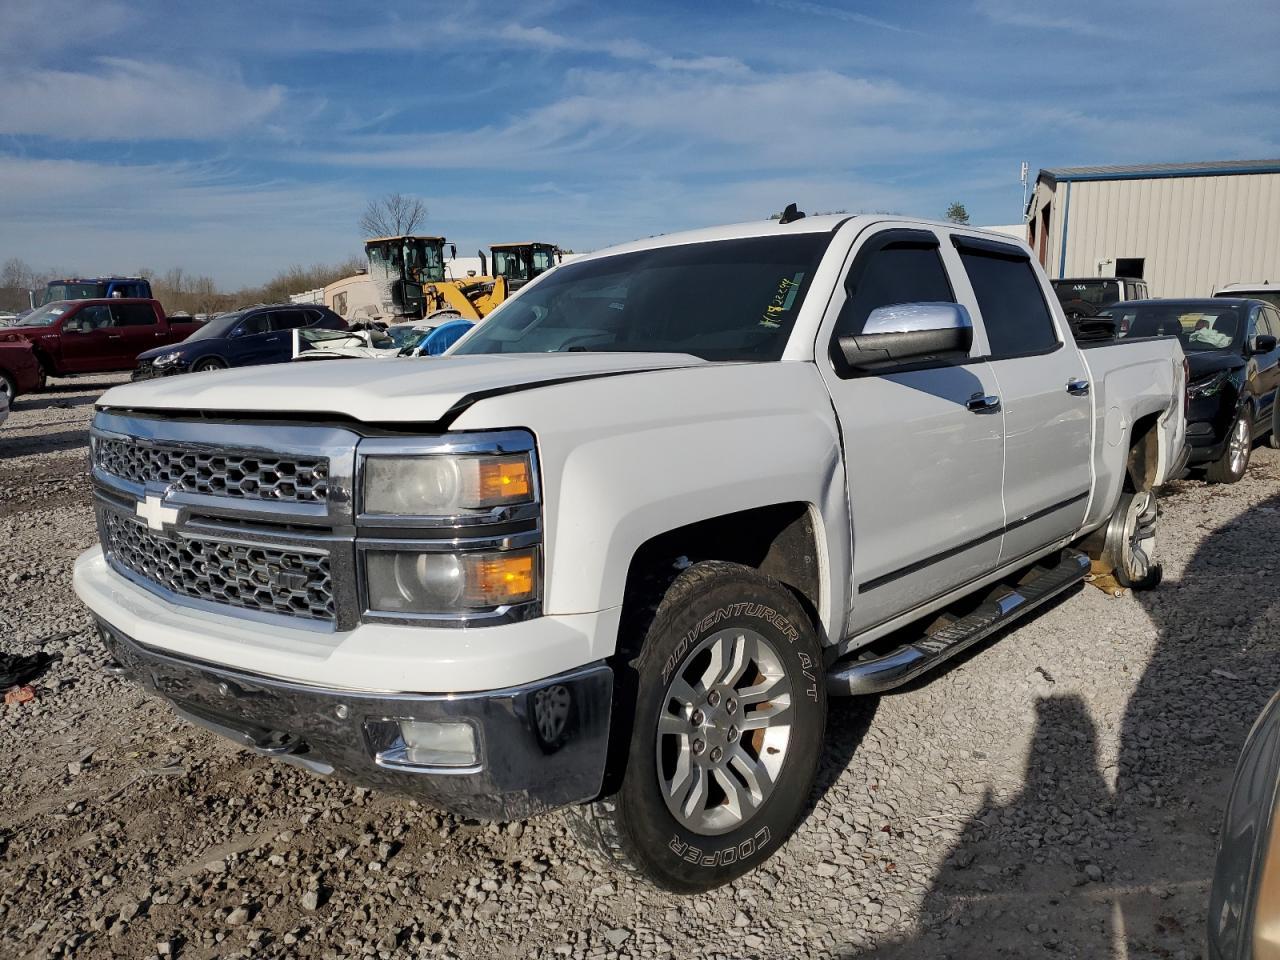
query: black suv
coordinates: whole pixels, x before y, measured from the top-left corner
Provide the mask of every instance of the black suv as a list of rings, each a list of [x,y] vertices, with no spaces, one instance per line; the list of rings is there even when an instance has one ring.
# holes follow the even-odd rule
[[[1112,305],[1106,312],[1115,321],[1122,338],[1174,335],[1180,339],[1189,365],[1187,440],[1191,446],[1191,465],[1202,467],[1209,481],[1234,483],[1244,475],[1255,439],[1266,437],[1272,447],[1280,446],[1280,408],[1275,404],[1280,383],[1280,312],[1271,304],[1252,299],[1219,297],[1212,299],[1131,301]]]
[[[199,372],[250,365],[286,362],[293,358],[292,329],[311,327],[340,330],[347,329],[347,322],[327,307],[315,305],[273,304],[256,306],[216,316],[181,343],[145,351],[138,356],[138,365],[132,377],[136,380],[187,372]]]

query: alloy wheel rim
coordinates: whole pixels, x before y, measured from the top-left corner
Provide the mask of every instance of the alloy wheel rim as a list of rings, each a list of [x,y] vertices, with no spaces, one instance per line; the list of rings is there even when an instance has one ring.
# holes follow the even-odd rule
[[[1230,441],[1230,464],[1233,473],[1242,473],[1247,463],[1249,440],[1249,430],[1248,423],[1245,417],[1241,416],[1236,422]]]
[[[1153,567],[1156,541],[1156,523],[1158,516],[1158,503],[1154,493],[1147,491],[1134,497],[1129,511],[1124,562],[1126,571],[1131,581],[1141,581],[1147,577]]]
[[[682,662],[670,680],[657,722],[656,763],[660,790],[670,813],[684,827],[701,835],[717,835],[735,829],[753,816],[770,798],[787,755],[792,725],[792,684],[778,652],[766,638],[754,630],[734,627],[720,631],[704,639]]]

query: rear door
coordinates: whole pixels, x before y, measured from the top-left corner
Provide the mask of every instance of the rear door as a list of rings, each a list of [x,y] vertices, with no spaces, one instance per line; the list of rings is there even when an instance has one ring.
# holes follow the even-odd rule
[[[62,317],[60,339],[63,367],[66,372],[91,372],[121,369],[123,349],[118,331],[114,328],[110,308],[105,304],[87,304],[80,307],[71,315]]]
[[[954,232],[951,238],[990,344],[987,357],[1004,413],[1005,453],[1003,486],[1006,524],[1000,565],[1013,562],[1078,531],[1083,522],[1092,486],[1091,420],[1093,410],[1087,369],[1073,339],[1057,323],[1049,305],[1054,292],[1021,247]]]
[[[819,370],[826,381],[842,429],[853,530],[852,631],[865,630],[913,609],[993,570],[998,561],[1004,517],[1001,493],[1004,434],[1002,413],[971,410],[970,402],[996,393],[995,378],[984,359],[985,342],[977,328],[971,361],[868,375],[849,371],[842,363],[836,338],[861,332],[872,309],[899,303],[957,301],[957,292],[950,281],[938,234],[916,225],[879,225],[858,238],[845,264],[845,280],[829,307],[817,345]]]
[[[121,339],[117,342],[120,349],[121,362],[132,368],[139,353],[164,343],[166,331],[158,319],[152,305],[147,302],[121,301],[110,304],[114,326]]]
[[[271,324],[273,335],[269,342],[271,346],[270,358],[262,362],[284,362],[292,359],[293,330],[304,327],[311,326],[318,317],[318,312],[299,308],[275,310],[271,314]]]

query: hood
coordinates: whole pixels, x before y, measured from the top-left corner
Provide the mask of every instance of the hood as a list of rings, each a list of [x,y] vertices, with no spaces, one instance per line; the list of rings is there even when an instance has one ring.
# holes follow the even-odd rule
[[[1234,348],[1225,348],[1220,350],[1204,351],[1189,351],[1185,354],[1187,359],[1190,375],[1190,380],[1194,382],[1224,369],[1230,369],[1244,366],[1246,362]]]
[[[292,363],[177,376],[115,387],[100,398],[98,408],[306,414],[333,414],[367,422],[429,422],[438,420],[467,397],[517,390],[565,380],[698,365],[706,361],[684,354],[608,353],[521,354],[445,356],[424,363],[420,357],[379,360],[353,359],[338,363]]]

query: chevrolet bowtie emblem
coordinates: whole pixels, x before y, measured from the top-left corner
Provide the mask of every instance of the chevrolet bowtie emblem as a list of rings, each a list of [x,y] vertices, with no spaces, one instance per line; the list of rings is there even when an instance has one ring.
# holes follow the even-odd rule
[[[154,531],[161,531],[167,526],[175,525],[179,518],[180,509],[165,506],[159,496],[153,495],[147,495],[144,500],[139,502],[136,507],[136,515],[140,518],[145,520],[149,528]]]

